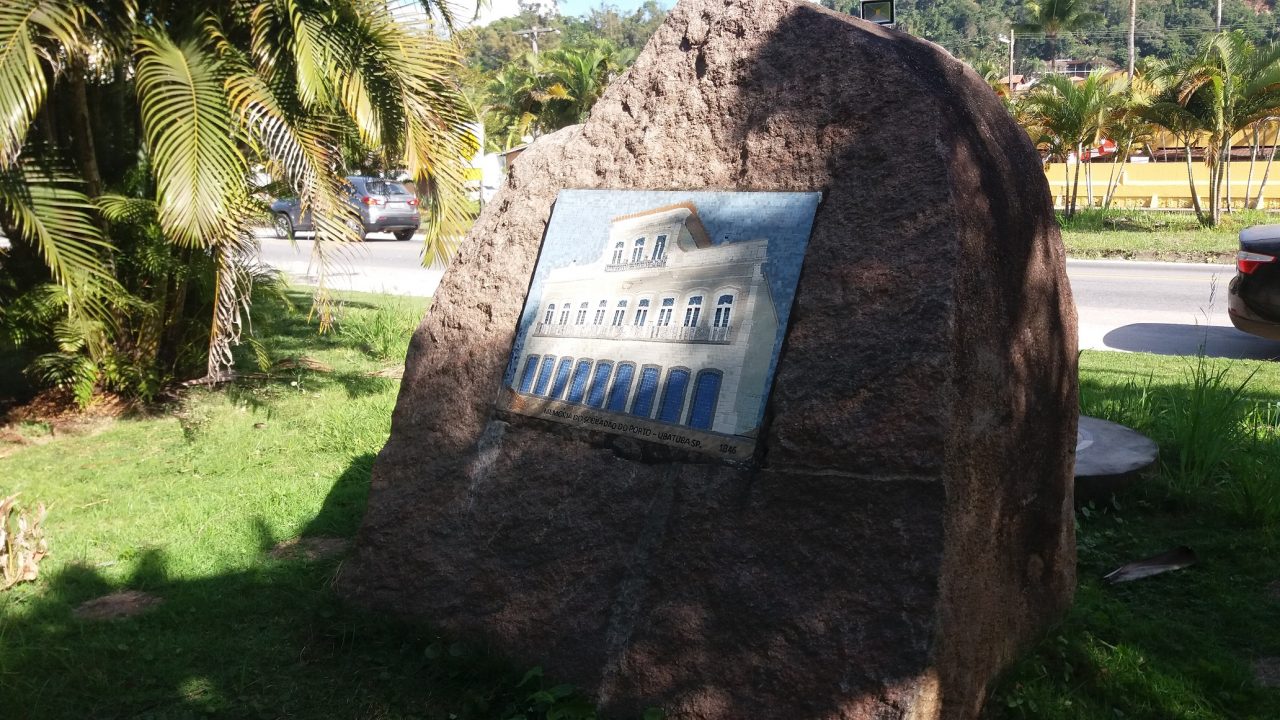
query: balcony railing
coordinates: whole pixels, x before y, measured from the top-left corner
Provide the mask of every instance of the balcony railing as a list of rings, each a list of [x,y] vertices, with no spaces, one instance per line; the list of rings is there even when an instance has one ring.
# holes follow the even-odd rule
[[[609,264],[605,266],[605,272],[612,272],[665,267],[667,260],[667,256],[663,255],[662,257],[634,262],[625,262],[613,264]]]
[[[534,336],[616,340],[626,340],[683,343],[727,344],[733,342],[733,327],[696,327],[647,325],[643,326],[627,325],[620,326],[604,325],[581,325],[538,323],[534,329]]]

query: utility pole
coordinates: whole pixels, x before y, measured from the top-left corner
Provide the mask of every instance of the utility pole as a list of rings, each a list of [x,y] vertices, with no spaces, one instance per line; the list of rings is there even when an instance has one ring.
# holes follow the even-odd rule
[[[1009,56],[1008,75],[1007,80],[1008,82],[1010,102],[1013,98],[1014,88],[1014,57],[1015,39],[1014,28],[1011,24],[1010,32],[1008,36],[1000,35],[997,40],[1009,44]]]
[[[1135,70],[1135,44],[1136,22],[1136,4],[1137,0],[1130,0],[1128,44],[1128,78],[1130,86],[1132,86]],[[1221,6],[1221,0],[1219,0],[1219,9]],[[1219,26],[1221,21],[1219,12]]]
[[[1222,22],[1222,0],[1217,0],[1216,26],[1219,31],[1221,30]]]
[[[538,38],[539,34],[547,34],[560,33],[559,29],[540,27],[534,26],[534,27],[512,33],[521,36],[528,37],[531,42],[534,55],[538,55],[539,51]]]

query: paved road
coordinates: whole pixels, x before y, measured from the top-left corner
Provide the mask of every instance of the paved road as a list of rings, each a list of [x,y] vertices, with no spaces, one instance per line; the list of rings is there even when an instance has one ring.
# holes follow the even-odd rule
[[[1251,359],[1280,359],[1280,342],[1261,339],[1235,330],[1227,315],[1227,287],[1235,272],[1234,266],[1145,262],[1072,260],[1068,262],[1068,271],[1079,314],[1081,348],[1123,350],[1182,355],[1195,354],[1202,344],[1209,356]]]
[[[396,241],[390,234],[374,233],[363,243],[337,247],[340,253],[329,275],[330,287],[335,289],[417,296],[433,295],[443,273],[442,269],[430,270],[421,267],[422,234],[406,242]],[[314,243],[305,236],[299,237],[295,246],[288,241],[275,238],[271,231],[265,229],[258,232],[262,259],[269,264],[284,271],[293,283],[312,285],[317,283],[316,269],[312,256]]]
[[[1202,344],[1210,356],[1252,359],[1280,359],[1280,342],[1259,339],[1233,329],[1226,314],[1226,290],[1235,269],[1231,266],[1115,261],[1070,261],[1067,267],[1079,313],[1081,348],[1138,351],[1180,355],[1195,354]],[[397,242],[389,235],[376,234],[368,242],[350,247],[348,256],[331,277],[333,288],[423,296],[433,294],[443,272],[420,267],[421,235],[408,242]],[[261,234],[263,259],[287,272],[295,283],[315,283],[314,268],[310,266],[311,241],[300,238],[295,249],[286,241],[273,238],[265,229]]]

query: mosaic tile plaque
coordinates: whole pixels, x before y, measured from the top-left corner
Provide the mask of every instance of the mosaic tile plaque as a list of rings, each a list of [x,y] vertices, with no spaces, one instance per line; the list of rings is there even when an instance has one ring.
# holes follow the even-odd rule
[[[511,412],[741,461],[751,457],[762,421],[820,193],[565,190],[559,194],[548,226],[504,378],[501,405]]]

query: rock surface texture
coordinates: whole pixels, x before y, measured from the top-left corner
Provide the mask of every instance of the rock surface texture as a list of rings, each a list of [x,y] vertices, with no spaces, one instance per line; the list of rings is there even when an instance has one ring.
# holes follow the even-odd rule
[[[1075,579],[1071,484],[1076,431],[1076,322],[1047,185],[1036,152],[982,80],[937,46],[796,0],[681,0],[630,70],[610,87],[587,123],[544,137],[519,158],[507,185],[483,212],[413,339],[389,441],[375,463],[366,519],[339,582],[343,593],[363,604],[421,618],[448,633],[492,642],[519,663],[596,692],[608,717],[635,717],[647,706],[663,705],[672,719],[976,718],[993,675],[1069,604]],[[631,441],[495,413],[495,402],[552,204],[561,188],[823,191],[753,468],[743,469],[655,451]]]

